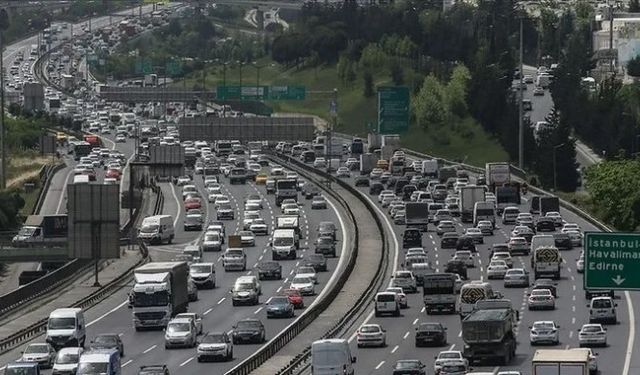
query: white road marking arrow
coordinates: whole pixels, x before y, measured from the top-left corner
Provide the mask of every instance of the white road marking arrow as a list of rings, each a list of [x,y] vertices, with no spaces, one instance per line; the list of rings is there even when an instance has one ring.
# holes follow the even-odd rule
[[[622,284],[625,280],[623,277],[622,279],[620,275],[616,275],[618,276],[616,278],[612,278],[612,281],[618,285],[618,286]]]

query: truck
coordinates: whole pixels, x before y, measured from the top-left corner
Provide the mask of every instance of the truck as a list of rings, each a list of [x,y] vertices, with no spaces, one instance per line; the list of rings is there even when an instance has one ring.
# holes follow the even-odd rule
[[[428,231],[429,215],[428,209],[429,203],[408,202],[405,206],[406,213],[405,220],[407,227],[413,228],[417,228],[423,231]]]
[[[421,173],[424,177],[428,177],[437,179],[439,174],[439,165],[437,160],[435,159],[426,159],[428,160],[423,160],[421,164]]]
[[[556,280],[559,280],[561,275],[562,262],[562,258],[557,247],[553,246],[540,246],[533,249],[531,260],[531,267],[534,272],[534,278],[536,279],[544,277],[549,277]]]
[[[277,229],[273,231],[273,241],[270,243],[272,251],[272,260],[289,259],[295,260],[297,257],[297,251],[299,248],[299,240],[293,229]]]
[[[302,236],[300,228],[300,221],[299,216],[295,215],[283,215],[276,217],[276,229],[291,229],[295,231],[297,238],[301,238]]]
[[[516,312],[510,306],[491,306],[483,307],[479,306],[462,321],[462,338],[464,343],[463,356],[469,360],[469,362],[496,359],[503,365],[507,365],[516,355],[516,339],[515,328],[517,320]]]
[[[276,181],[276,193],[275,191],[276,199],[276,205],[279,207],[284,199],[294,199],[297,201],[298,192],[297,189],[297,181],[294,179],[280,179]]]
[[[460,213],[462,222],[472,222],[473,220],[475,204],[478,202],[483,202],[485,199],[485,189],[481,186],[470,185],[461,187],[459,195],[460,199],[459,206]]]
[[[532,366],[532,375],[589,375],[590,354],[589,349],[541,349],[535,351],[534,355],[531,362]]]
[[[369,152],[373,152],[373,150],[380,149],[381,145],[381,135],[379,134],[373,133],[369,133],[367,136],[367,151]]]
[[[29,215],[17,235],[13,236],[12,243],[14,247],[47,246],[61,246],[66,244],[68,235],[68,218],[65,213],[64,215]]]
[[[136,331],[146,328],[165,328],[172,317],[179,313],[186,312],[189,300],[188,289],[189,268],[186,262],[150,262],[134,270],[134,286],[132,292],[133,321]]]
[[[505,184],[510,182],[510,167],[508,163],[504,162],[498,162],[494,163],[486,163],[485,168],[485,174],[486,184],[493,193],[496,187],[501,186]]]
[[[354,156],[363,154],[364,150],[364,144],[362,139],[358,138],[354,138],[352,141],[350,148],[350,154]]]
[[[496,201],[497,207],[497,214],[501,215],[504,209],[505,208],[511,206],[517,206],[521,204],[521,199],[520,184],[516,182],[511,182],[495,188]]]
[[[376,156],[371,153],[368,153],[360,155],[360,175],[368,175],[375,167],[377,160]]]
[[[423,285],[423,300],[427,314],[430,314],[435,311],[446,311],[452,314],[456,312],[456,299],[457,299],[455,287],[456,281],[456,275],[452,273],[434,273],[430,274],[424,275],[422,279]]]
[[[560,212],[560,203],[558,197],[549,196],[539,197],[539,204],[540,216],[545,216],[547,212]]]
[[[89,143],[90,144],[92,148],[101,147],[102,143],[100,137],[99,137],[95,135],[85,134],[83,137],[85,142]]]

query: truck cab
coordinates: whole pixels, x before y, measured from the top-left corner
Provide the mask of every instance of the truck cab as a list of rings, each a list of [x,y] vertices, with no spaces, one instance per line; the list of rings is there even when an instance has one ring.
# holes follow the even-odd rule
[[[296,259],[299,245],[298,237],[293,229],[276,229],[273,233],[273,240],[270,244],[272,249],[272,260],[289,259]]]
[[[37,362],[12,362],[7,364],[4,371],[4,375],[40,375],[39,366]]]

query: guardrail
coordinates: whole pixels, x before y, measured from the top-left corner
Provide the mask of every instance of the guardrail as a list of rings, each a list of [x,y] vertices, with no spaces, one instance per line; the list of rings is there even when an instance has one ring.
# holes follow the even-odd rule
[[[354,188],[330,175],[307,166],[294,160],[287,160],[290,166],[295,165],[301,174],[324,190],[343,206],[349,217],[355,225],[354,240],[354,248],[345,271],[339,277],[334,286],[323,299],[304,312],[296,321],[288,326],[265,345],[252,355],[226,373],[228,375],[245,375],[256,369],[274,355],[302,331],[323,312],[329,307],[348,279],[356,263],[358,251],[358,233],[357,220],[346,201],[342,197],[311,175],[311,173],[338,184],[352,193],[365,204],[374,217],[381,231],[384,246],[382,251],[387,252],[386,239],[382,230],[382,225],[374,211]],[[338,324],[328,332],[334,332],[344,327],[364,302],[371,299],[365,294],[358,300],[352,313],[342,318]],[[310,348],[306,348],[304,352],[293,359],[284,369],[280,370],[277,374],[288,374],[303,361],[308,357]],[[376,276],[370,286],[369,290],[378,290],[377,284],[384,273],[379,272],[385,265],[387,256],[383,256],[376,272]]]
[[[131,275],[135,268],[148,261],[148,250],[145,244],[141,242],[138,245],[143,256],[140,260],[121,275],[88,296],[67,307],[77,307],[86,309],[94,306],[117,290],[123,287],[127,278]],[[0,340],[0,354],[3,354],[12,349],[12,348],[28,339],[36,336],[46,331],[47,322],[47,318],[45,318],[17,332],[6,338]]]
[[[55,174],[60,170],[66,167],[65,163],[54,166],[47,165],[43,166],[43,171],[40,175],[41,181],[41,186],[40,191],[35,204],[32,211],[32,214],[38,214],[44,202],[46,194],[49,188],[52,179]],[[43,173],[44,175],[44,180],[43,177]]]

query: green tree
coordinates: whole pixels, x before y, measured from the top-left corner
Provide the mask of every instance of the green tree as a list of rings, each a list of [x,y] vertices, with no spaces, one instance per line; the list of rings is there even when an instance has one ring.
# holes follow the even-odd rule
[[[640,77],[640,56],[636,56],[630,60],[627,64],[627,74],[628,74],[633,77]]]
[[[404,82],[404,72],[402,67],[398,62],[396,59],[393,59],[391,63],[389,64],[390,76],[392,80],[395,85],[402,85]]]
[[[429,75],[424,80],[424,82],[420,91],[414,100],[414,112],[419,124],[424,128],[427,128],[431,125],[442,125],[448,116],[445,103],[445,90],[442,85],[435,76]]]
[[[15,191],[2,191],[0,194],[0,230],[7,230],[15,228],[19,223],[18,215],[25,203],[24,199]]]
[[[365,71],[363,75],[363,79],[364,83],[363,92],[364,96],[368,98],[373,96],[374,94],[374,89],[373,76],[371,72],[369,71]]]
[[[362,52],[361,57],[359,62],[361,67],[365,69],[372,71],[384,67],[387,61],[387,55],[380,47],[375,44],[370,44],[366,46]]]
[[[471,77],[470,71],[464,65],[460,64],[454,68],[449,81],[446,87],[446,98],[448,110],[459,117],[463,117],[467,115],[467,99],[469,84]]]
[[[640,12],[640,0],[630,0],[629,2],[628,11],[632,13],[635,13]]]

